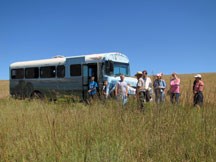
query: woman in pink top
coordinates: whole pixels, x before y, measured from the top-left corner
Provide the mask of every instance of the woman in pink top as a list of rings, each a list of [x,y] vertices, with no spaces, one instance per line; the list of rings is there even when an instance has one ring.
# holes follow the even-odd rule
[[[177,104],[179,103],[180,91],[180,79],[178,78],[176,73],[172,73],[172,77],[170,81],[170,100],[172,104],[177,103]]]

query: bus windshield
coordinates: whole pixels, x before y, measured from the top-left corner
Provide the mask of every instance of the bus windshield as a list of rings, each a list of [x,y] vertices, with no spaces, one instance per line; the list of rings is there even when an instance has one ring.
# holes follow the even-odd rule
[[[106,74],[111,76],[115,75],[113,76],[118,76],[122,74],[126,76],[129,76],[130,75],[129,70],[129,64],[125,63],[119,63],[113,62],[113,68],[110,68],[112,69],[106,71]]]

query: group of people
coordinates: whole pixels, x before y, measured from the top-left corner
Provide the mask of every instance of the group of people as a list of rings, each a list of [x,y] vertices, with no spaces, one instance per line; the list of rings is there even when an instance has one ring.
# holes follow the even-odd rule
[[[135,75],[137,79],[136,90],[135,90],[138,103],[140,110],[144,110],[146,101],[147,102],[149,102],[153,100],[153,92],[154,94],[155,102],[158,104],[162,103],[165,101],[165,97],[166,91],[170,96],[170,102],[173,104],[177,104],[179,103],[180,93],[180,79],[175,72],[171,74],[171,78],[169,84],[169,88],[167,88],[167,86],[166,82],[163,78],[163,73],[158,73],[155,77],[153,81],[152,83],[152,81],[148,74],[146,70],[142,71],[138,71]],[[128,92],[131,87],[127,83],[124,79],[125,77],[124,75],[120,75],[120,79],[116,84],[114,91],[114,94],[117,100],[121,102],[123,107],[127,102],[128,100]],[[198,74],[194,76],[195,79],[193,85],[193,90],[194,98],[193,100],[194,106],[202,106],[203,102],[203,94],[204,84],[202,80],[202,75]],[[94,81],[94,77],[91,77],[91,79],[89,83],[89,88],[88,92],[92,99],[93,98],[97,92],[98,84]],[[102,95],[106,98],[108,97],[107,90],[108,81],[104,81],[102,91]]]

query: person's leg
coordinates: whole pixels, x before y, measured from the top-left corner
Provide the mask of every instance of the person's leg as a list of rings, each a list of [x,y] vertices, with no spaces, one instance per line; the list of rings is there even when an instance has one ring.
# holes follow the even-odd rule
[[[156,89],[155,92],[155,101],[158,105],[160,101],[160,94],[159,89]]]
[[[149,102],[150,100],[150,92],[148,90],[145,92],[145,96],[146,102]]]
[[[161,91],[160,96],[160,102],[164,102],[165,100],[165,95],[164,91]]]
[[[194,100],[193,98],[194,102],[194,106],[196,106],[198,102],[198,93],[197,93],[195,94],[194,95]]]
[[[174,101],[173,102],[174,99],[174,93],[170,93],[170,101],[173,105]]]
[[[198,92],[197,95],[197,104],[200,106],[204,105],[203,104],[203,93],[202,92]]]
[[[145,93],[141,92],[139,94],[139,109],[142,111],[144,111],[144,94]]]
[[[175,93],[175,100],[176,104],[179,104],[179,101],[180,93]]]
[[[115,99],[118,104],[119,107],[122,107],[123,99],[122,95],[119,95],[115,96]]]
[[[122,103],[123,107],[124,107],[128,100],[127,101],[127,96],[122,96]]]
[[[144,100],[142,101],[146,102],[146,92],[143,92],[143,96]]]
[[[202,91],[201,93],[201,106],[203,106],[204,101],[204,97]]]

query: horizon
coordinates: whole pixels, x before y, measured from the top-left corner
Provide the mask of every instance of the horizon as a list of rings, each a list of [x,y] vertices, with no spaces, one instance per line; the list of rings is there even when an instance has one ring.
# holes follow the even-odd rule
[[[175,72],[179,74],[204,73],[216,73],[215,63],[216,57],[216,9],[216,1],[212,0],[208,0],[204,1],[200,0],[174,0],[166,0],[162,1],[158,0],[153,1],[141,0],[129,1],[117,0],[104,1],[98,0],[92,0],[92,2],[60,0],[46,0],[30,1],[26,0],[16,1],[11,1],[2,1],[0,7],[0,19],[1,23],[0,32],[0,55],[2,63],[0,65],[1,73],[0,80],[9,80],[9,65],[14,62],[33,60],[46,59],[58,55],[71,56],[84,54],[101,53],[116,51],[127,55],[130,61],[130,70],[132,75],[139,71],[147,70],[149,74],[163,73],[168,74]]]

